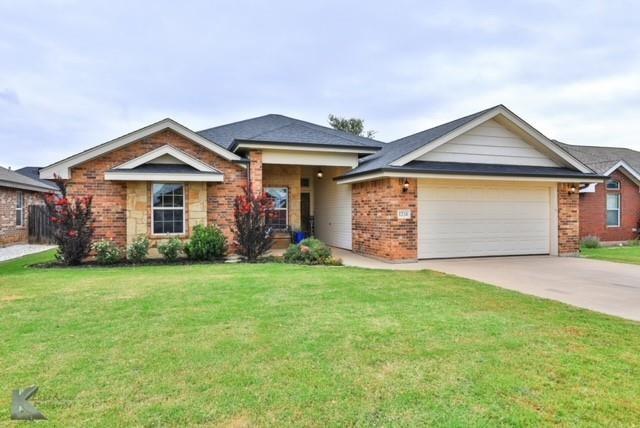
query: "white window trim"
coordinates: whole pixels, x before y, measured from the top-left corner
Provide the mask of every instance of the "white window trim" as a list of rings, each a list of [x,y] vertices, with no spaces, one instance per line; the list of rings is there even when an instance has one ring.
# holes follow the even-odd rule
[[[150,203],[152,211],[151,216],[151,235],[160,237],[167,236],[184,236],[187,234],[186,229],[186,205],[187,189],[185,183],[177,183],[173,182],[169,183],[161,182],[153,182],[151,188],[151,199]],[[156,210],[160,211],[169,210],[177,210],[180,208],[174,207],[153,207],[154,191],[154,186],[161,186],[166,184],[177,184],[182,185],[183,189],[183,198],[182,213],[183,211],[182,219],[183,217],[182,223],[183,231],[180,233],[154,233],[154,214]]]
[[[621,184],[619,180],[612,179],[607,181],[605,185],[605,186],[608,191],[617,191],[621,190]],[[610,183],[617,183],[617,187],[616,188],[612,188],[608,187]]]
[[[264,192],[268,193],[269,189],[284,189],[286,190],[287,198],[286,208],[273,208],[272,211],[282,211],[284,210],[286,214],[285,217],[285,228],[289,228],[289,209],[290,199],[289,188],[285,186],[268,186],[270,187],[265,187]]]
[[[20,191],[16,191],[16,213],[20,211],[20,223],[16,222],[16,226],[21,228],[26,226],[25,225],[25,207],[24,192]],[[20,200],[22,200],[22,204],[20,206],[19,204]]]
[[[607,193],[606,210],[606,214],[607,228],[617,228],[621,227],[621,212],[622,208],[621,203],[622,203],[621,194],[619,193]],[[615,225],[609,225],[608,222],[608,213],[609,211],[613,211],[615,210],[608,207],[608,199],[609,195],[613,195],[617,197],[618,201],[618,208],[614,211],[617,211],[617,224]]]

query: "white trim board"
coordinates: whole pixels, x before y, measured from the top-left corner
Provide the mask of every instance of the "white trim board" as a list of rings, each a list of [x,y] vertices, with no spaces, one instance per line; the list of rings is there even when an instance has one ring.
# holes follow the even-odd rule
[[[117,166],[112,169],[118,169],[129,170],[150,162],[163,156],[168,155],[192,167],[201,172],[210,172],[221,173],[220,171],[213,167],[170,145],[166,145],[146,153],[143,155]]]
[[[92,148],[41,169],[40,173],[40,177],[44,179],[53,179],[55,174],[64,179],[70,178],[70,168],[132,143],[141,139],[162,131],[169,129],[225,158],[230,161],[236,161],[241,159],[241,157],[208,140],[175,121],[168,118]]]
[[[496,118],[504,126],[504,120],[519,130],[542,148],[546,149],[552,155],[563,163],[574,168],[579,171],[585,173],[592,173],[591,169],[557,146],[555,143],[503,106],[497,106],[466,124],[457,128],[450,132],[397,159],[390,164],[393,166],[403,166],[433,150],[489,120]]]
[[[296,143],[288,144],[251,143],[239,143],[235,149],[235,150],[242,149],[248,149],[263,150],[268,149],[272,150],[291,151],[289,150],[298,151],[325,152],[332,152],[351,153],[372,154],[377,152],[379,150],[364,147],[361,149],[348,148],[332,147],[326,147],[322,146],[314,147],[310,145],[294,144]]]
[[[426,173],[405,172],[386,171],[369,174],[364,174],[359,176],[342,178],[337,180],[338,184],[347,184],[371,180],[388,177],[409,178],[453,179],[476,180],[520,181],[541,182],[574,183],[599,183],[603,181],[602,179],[591,178],[587,179],[583,178],[568,178],[546,177],[524,176],[487,175],[440,174]]]
[[[224,178],[222,174],[218,173],[139,173],[131,172],[127,170],[121,171],[111,171],[105,172],[105,180],[116,181],[145,181],[168,182],[223,182]]]

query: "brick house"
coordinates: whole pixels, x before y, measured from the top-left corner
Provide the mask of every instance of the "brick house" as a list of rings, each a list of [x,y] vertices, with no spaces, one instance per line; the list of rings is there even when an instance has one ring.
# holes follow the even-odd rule
[[[621,242],[639,238],[640,216],[640,152],[624,148],[568,145],[560,144],[564,149],[596,172],[609,178],[603,183],[593,183],[580,189],[580,237],[597,236],[604,242]]]
[[[40,178],[51,178],[56,174],[70,182],[69,196],[94,194],[97,238],[113,239],[120,246],[128,245],[137,234],[149,235],[153,248],[173,235],[186,240],[196,224],[216,224],[232,239],[233,200],[250,181],[254,190],[267,192],[276,203],[270,225],[276,230],[306,230],[332,246],[392,262],[409,261],[425,258],[530,254],[572,254],[579,250],[578,186],[600,182],[604,179],[503,106],[499,105],[390,143],[384,143],[288,117],[272,114],[195,132],[169,118],[77,154],[41,169]]]
[[[5,168],[0,167],[0,247],[15,244],[23,244],[28,242],[29,205],[43,204],[42,197],[42,193],[47,192],[56,191],[57,187],[53,184],[43,180],[39,180]]]

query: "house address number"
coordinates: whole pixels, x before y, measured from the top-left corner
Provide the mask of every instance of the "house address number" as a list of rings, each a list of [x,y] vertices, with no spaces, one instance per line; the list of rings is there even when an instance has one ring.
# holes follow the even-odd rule
[[[406,219],[410,219],[411,217],[411,210],[409,209],[399,209],[401,210],[397,210],[397,219],[403,220]]]

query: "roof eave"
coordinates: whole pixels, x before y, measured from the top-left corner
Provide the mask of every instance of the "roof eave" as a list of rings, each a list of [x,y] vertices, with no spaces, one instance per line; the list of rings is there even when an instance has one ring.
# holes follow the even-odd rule
[[[235,139],[229,149],[234,152],[240,149],[249,148],[248,146],[276,146],[280,149],[291,150],[298,150],[303,149],[307,150],[320,149],[367,154],[372,154],[377,152],[383,147],[372,146],[368,147],[356,145],[319,144],[311,143],[289,142],[262,140],[240,139]]]

